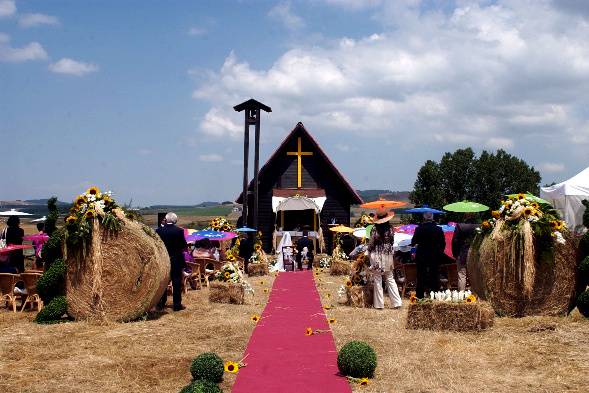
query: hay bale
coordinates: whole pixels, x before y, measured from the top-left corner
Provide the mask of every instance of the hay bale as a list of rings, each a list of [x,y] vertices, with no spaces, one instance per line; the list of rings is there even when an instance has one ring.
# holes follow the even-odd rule
[[[242,284],[238,283],[224,282],[216,281],[212,281],[209,285],[209,301],[213,303],[244,304],[245,290]]]
[[[265,263],[250,263],[247,270],[248,276],[264,276],[269,274],[269,269],[267,264]]]
[[[373,285],[369,284],[364,286],[356,285],[346,288],[347,301],[346,305],[353,307],[362,308],[369,308],[373,307]]]
[[[117,233],[107,233],[98,225],[98,220],[94,220],[91,243],[85,255],[79,250],[69,250],[67,257],[66,292],[69,315],[76,319],[96,319],[118,321],[127,321],[137,319],[156,305],[162,296],[169,282],[170,260],[164,244],[155,232],[141,223],[120,216],[124,224]]]
[[[320,264],[321,259],[325,258],[329,258],[331,257],[327,254],[323,253],[319,253],[314,256],[313,265],[314,268],[319,268],[321,267]]]
[[[341,275],[350,275],[352,271],[350,262],[339,258],[335,258],[331,261],[330,270],[330,275],[338,276]]]
[[[465,303],[458,303],[434,301],[435,302],[418,303],[409,305],[407,317],[407,329],[418,329],[442,331],[478,331],[485,330],[492,326],[494,321],[494,311],[487,302]]]
[[[489,301],[498,315],[518,317],[535,315],[548,316],[566,315],[575,297],[576,272],[578,241],[569,236],[565,245],[554,243],[554,261],[540,261],[540,257],[536,251],[532,259],[533,268],[526,267],[530,262],[514,260],[513,254],[519,251],[512,246],[520,241],[514,231],[493,231],[493,233],[475,241],[469,253],[467,267],[472,291],[482,299]],[[530,255],[524,250],[524,260],[528,259],[525,255]],[[527,240],[522,243],[527,248]]]

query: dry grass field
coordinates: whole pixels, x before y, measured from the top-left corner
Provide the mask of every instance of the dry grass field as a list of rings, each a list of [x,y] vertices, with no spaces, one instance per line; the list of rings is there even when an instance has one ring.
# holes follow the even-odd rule
[[[187,292],[184,302],[189,309],[176,313],[169,311],[157,319],[121,324],[115,323],[103,324],[76,322],[42,327],[31,322],[35,314],[27,312],[17,315],[0,309],[0,392],[129,392],[133,391],[176,392],[190,380],[189,365],[192,358],[201,352],[214,351],[227,360],[240,360],[255,324],[248,318],[255,313],[260,314],[268,296],[262,289],[271,287],[273,277],[250,279],[256,291],[255,297],[245,306],[210,304],[207,299],[208,289]],[[338,349],[349,340],[365,340],[376,349],[378,357],[377,374],[368,387],[353,386],[353,391],[423,393],[456,392],[589,392],[589,322],[577,314],[564,318],[496,318],[495,327],[483,333],[448,333],[405,330],[406,306],[399,310],[354,309],[337,305],[337,290],[343,279],[322,273],[316,280],[324,304],[332,304],[336,307],[326,313],[338,321],[332,326]],[[228,392],[236,377],[227,374],[222,386]]]

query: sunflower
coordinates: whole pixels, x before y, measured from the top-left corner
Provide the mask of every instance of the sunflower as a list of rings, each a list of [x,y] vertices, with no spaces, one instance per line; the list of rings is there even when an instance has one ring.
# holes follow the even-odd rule
[[[553,220],[549,222],[550,228],[554,230],[556,230],[556,229],[558,226],[559,225],[557,221]]]
[[[320,274],[320,272],[319,271],[315,271],[314,275],[315,273],[315,276],[319,276]]]
[[[329,324],[333,324],[337,322],[338,321],[334,318],[330,318],[327,320]]]
[[[359,382],[360,386],[366,386],[370,383],[368,378],[361,378]]]
[[[491,223],[490,225],[489,221],[486,220],[482,222],[482,225],[483,229],[489,229],[491,227]]]
[[[352,278],[352,282],[355,284],[359,284],[361,282],[361,278],[360,275],[356,274],[354,274]]]
[[[87,202],[87,198],[83,195],[80,195],[75,199],[74,204],[75,206],[79,206]]]
[[[265,281],[263,280],[262,279],[259,283],[261,284],[259,285],[265,285]]]
[[[264,293],[268,293],[269,290],[266,288],[264,288],[263,291]]]
[[[348,279],[345,284],[347,286],[345,287],[351,288],[353,284],[351,280]]]
[[[224,275],[225,279],[229,279],[230,278],[230,274],[229,272],[225,272]]]
[[[72,224],[76,222],[76,217],[70,215],[70,216],[67,217],[65,221],[66,221],[67,224]]]
[[[524,210],[524,214],[525,216],[529,216],[533,214],[534,213],[534,209],[531,207],[526,207]]]
[[[526,198],[526,195],[522,193],[518,193],[517,196],[517,200],[522,200]]]
[[[494,211],[492,211],[492,217],[496,219],[500,218],[500,212],[496,210]]]
[[[417,296],[413,295],[411,295],[411,297],[409,299],[409,303],[413,304],[417,303]]]
[[[314,333],[312,328],[310,327],[309,326],[306,330],[305,335],[310,336],[314,334],[312,333]]]
[[[89,210],[85,213],[85,217],[88,219],[92,219],[96,217],[94,216],[96,216],[94,211],[93,210]]]
[[[535,209],[539,209],[540,207],[538,203],[536,202],[532,202],[531,206]]]
[[[255,251],[258,251],[259,252],[262,248],[261,244],[257,243],[254,247]]]
[[[326,310],[330,310],[331,308],[331,306],[327,305],[323,306],[323,309]]]
[[[472,294],[468,296],[465,300],[466,303],[475,303],[476,301],[476,296]]]
[[[226,361],[224,365],[224,371],[226,372],[233,373],[237,373],[239,369],[239,364],[235,362],[230,361]]]
[[[327,298],[331,298],[331,293],[327,293],[326,296]]]
[[[99,188],[95,186],[91,186],[86,192],[87,194],[94,195],[98,195],[100,192]]]
[[[257,315],[255,314],[251,316],[250,319],[254,322],[258,322],[260,319],[261,318]]]
[[[226,224],[222,227],[223,231],[228,232],[231,228],[230,229],[229,225]]]
[[[563,221],[557,221],[557,223],[556,230],[560,231],[564,228],[565,222]]]

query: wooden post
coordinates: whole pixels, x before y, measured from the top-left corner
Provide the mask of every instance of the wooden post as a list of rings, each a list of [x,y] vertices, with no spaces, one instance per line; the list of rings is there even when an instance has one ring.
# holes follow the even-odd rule
[[[244,162],[243,183],[242,206],[242,218],[243,226],[248,226],[247,218],[248,202],[248,169],[249,147],[249,125],[248,121],[249,111],[245,111],[244,142]]]
[[[259,183],[258,179],[259,169],[259,153],[260,131],[260,113],[259,109],[256,109],[255,122],[255,142],[254,165],[254,191],[253,214],[253,228],[258,229],[258,215],[259,211],[258,209],[259,205],[258,198],[259,194],[258,193]]]

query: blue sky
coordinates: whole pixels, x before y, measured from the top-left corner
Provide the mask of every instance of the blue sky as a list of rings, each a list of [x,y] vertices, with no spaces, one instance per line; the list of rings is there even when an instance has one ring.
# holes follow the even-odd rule
[[[262,161],[266,159],[297,122],[301,120],[356,188],[411,189],[419,167],[428,159],[438,160],[444,152],[471,145],[477,151],[503,148],[540,169],[544,182],[563,181],[589,165],[589,92],[589,8],[575,1],[383,1],[379,0],[221,1],[0,1],[0,132],[4,178],[0,199],[44,198],[54,194],[67,201],[92,183],[113,191],[119,201],[145,205],[156,203],[197,203],[204,200],[234,200],[240,189],[242,150],[242,119],[231,107],[252,96],[272,107],[274,112],[262,118]]]

